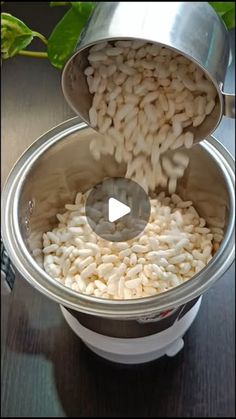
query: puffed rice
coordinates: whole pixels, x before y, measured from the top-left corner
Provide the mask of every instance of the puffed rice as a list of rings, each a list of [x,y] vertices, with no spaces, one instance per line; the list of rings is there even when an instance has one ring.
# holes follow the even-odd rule
[[[103,42],[90,48],[88,57],[89,65],[84,71],[93,100],[89,115],[91,125],[103,134],[104,141],[92,140],[89,147],[95,160],[99,160],[103,154],[113,155],[118,163],[124,161],[127,165],[126,177],[134,179],[147,191],[154,191],[159,186],[167,188],[170,196],[165,196],[164,191],[151,200],[151,216],[142,236],[127,242],[107,242],[96,235],[86,223],[85,210],[85,201],[87,194],[78,193],[75,199],[75,204],[65,204],[65,214],[56,214],[59,224],[53,230],[43,234],[43,250],[37,249],[33,252],[34,258],[44,257],[44,268],[49,275],[75,291],[102,298],[119,299],[141,298],[162,293],[186,281],[203,269],[217,250],[223,238],[223,230],[219,228],[211,229],[206,226],[206,221],[198,214],[191,201],[184,201],[176,194],[177,180],[182,176],[189,163],[189,156],[184,152],[175,150],[182,147],[191,148],[194,141],[194,134],[186,128],[198,127],[213,110],[215,106],[216,89],[197,66],[172,50],[142,41]],[[92,208],[94,218],[98,224],[102,218],[102,207]],[[164,156],[168,150],[173,150],[172,155]],[[108,231],[112,236],[115,232],[108,227]]]
[[[33,254],[36,259],[40,254],[44,255],[43,265],[46,272],[56,280],[77,292],[83,293],[101,298],[120,299],[141,298],[162,293],[185,282],[204,268],[217,250],[223,237],[223,230],[217,227],[211,228],[206,226],[206,221],[201,217],[193,206],[191,201],[184,201],[176,193],[167,197],[163,191],[150,200],[151,208],[150,219],[141,236],[126,242],[108,242],[99,237],[90,229],[89,235],[84,233],[77,237],[68,233],[71,225],[80,222],[80,228],[84,232],[87,226],[84,222],[84,209],[87,195],[79,192],[76,197],[75,204],[65,204],[66,213],[58,214],[56,218],[65,220],[62,228],[59,223],[53,230],[43,234],[43,249],[35,249]],[[61,240],[62,235],[67,236],[66,243]],[[98,223],[102,217],[98,216]]]
[[[188,156],[182,153],[183,158],[172,156],[172,165],[177,169],[171,174],[161,175],[161,155],[170,149],[174,150],[181,147],[191,148],[195,138],[191,131],[186,131],[186,127],[198,127],[213,110],[215,106],[216,89],[210,81],[206,79],[204,73],[193,63],[184,57],[169,49],[141,41],[123,41],[101,43],[92,47],[88,56],[89,65],[84,72],[87,78],[90,93],[94,94],[92,106],[89,111],[90,124],[107,137],[104,147],[95,147],[91,142],[91,151],[96,161],[104,154],[113,154],[118,163],[124,162],[128,164],[126,176],[135,179],[147,192],[159,186],[165,187],[168,182],[169,193],[175,192],[177,185],[177,178],[182,176],[182,167],[186,168],[189,161]],[[131,169],[134,160],[140,161],[135,169]],[[144,155],[145,165],[138,159],[139,155]],[[159,173],[156,177],[150,173]],[[101,67],[101,78],[99,71]]]

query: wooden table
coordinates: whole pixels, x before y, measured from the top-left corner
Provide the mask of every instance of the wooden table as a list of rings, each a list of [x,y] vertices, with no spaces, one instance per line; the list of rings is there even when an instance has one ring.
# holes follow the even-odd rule
[[[234,334],[234,264],[219,282],[204,295],[201,309],[197,318],[185,338],[185,348],[174,358],[164,358],[143,366],[129,367],[113,365],[92,354],[68,327],[63,319],[58,305],[37,292],[18,276],[11,296],[2,297],[2,417],[109,417],[235,417],[235,376],[234,361],[235,357]],[[46,60],[18,57],[3,63],[2,90],[2,182],[4,182],[9,171],[20,154],[40,135],[55,125],[73,116],[62,95],[60,84],[60,72],[52,67]],[[13,2],[6,4],[4,11],[14,14],[35,30],[48,34],[65,10],[61,7],[50,9],[47,3],[34,2],[17,4]],[[217,131],[217,135],[233,154],[234,122],[225,119]],[[227,90],[233,92],[234,59],[228,74],[226,86]],[[234,42],[234,31],[231,35],[232,45]]]

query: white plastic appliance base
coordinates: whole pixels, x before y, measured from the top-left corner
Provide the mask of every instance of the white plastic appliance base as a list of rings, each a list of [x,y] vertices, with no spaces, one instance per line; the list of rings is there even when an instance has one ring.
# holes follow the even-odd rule
[[[200,297],[196,304],[179,320],[174,323],[171,327],[159,333],[152,335],[139,338],[115,338],[99,334],[88,329],[81,325],[75,317],[62,306],[61,307],[62,313],[66,321],[71,328],[91,350],[100,356],[106,359],[117,363],[128,364],[136,364],[148,362],[159,358],[165,355],[172,357],[176,355],[184,346],[183,336],[192,324],[199,310],[202,297]]]

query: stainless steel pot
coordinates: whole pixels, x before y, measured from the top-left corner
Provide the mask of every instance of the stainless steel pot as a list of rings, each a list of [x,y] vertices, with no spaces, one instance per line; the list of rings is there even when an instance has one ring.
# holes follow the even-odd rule
[[[73,110],[89,125],[89,117],[88,113],[92,102],[92,96],[89,92],[86,79],[84,75],[84,70],[88,64],[87,55],[91,46],[105,40],[132,39],[144,40],[169,47],[187,57],[201,68],[216,87],[218,93],[216,106],[213,111],[197,129],[193,128],[196,142],[206,138],[216,129],[223,115],[235,118],[235,96],[227,94],[223,91],[224,80],[229,59],[229,42],[227,30],[222,21],[207,2],[99,2],[96,7],[92,16],[79,41],[77,51],[66,64],[62,76],[62,87],[65,98]]]
[[[191,200],[210,226],[221,226],[224,230],[224,239],[218,251],[208,265],[190,280],[180,286],[160,295],[136,300],[106,300],[78,293],[64,286],[50,277],[34,259],[32,255],[32,248],[42,246],[42,233],[51,228],[56,222],[55,214],[62,211],[65,203],[72,202],[78,189],[84,191],[101,181],[104,177],[121,176],[125,175],[125,166],[118,165],[111,156],[94,162],[89,149],[90,140],[99,135],[76,117],[56,127],[42,136],[29,147],[16,164],[9,176],[2,194],[2,237],[8,253],[15,267],[28,282],[48,297],[70,309],[102,318],[126,320],[139,319],[144,327],[145,319],[157,316],[163,311],[176,309],[203,294],[229,267],[234,259],[235,194],[234,189],[234,161],[224,147],[213,138],[206,140],[186,152],[191,156],[189,168],[178,184],[178,191],[184,199]]]

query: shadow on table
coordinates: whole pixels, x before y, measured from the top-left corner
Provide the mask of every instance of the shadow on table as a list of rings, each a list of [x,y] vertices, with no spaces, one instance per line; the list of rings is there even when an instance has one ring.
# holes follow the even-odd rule
[[[54,368],[55,383],[61,403],[67,417],[77,417],[82,416],[93,417],[123,417],[127,416],[131,417],[154,416],[176,417],[177,411],[181,414],[181,403],[176,394],[180,394],[181,379],[183,364],[183,352],[171,359],[165,358],[140,366],[124,366],[106,361],[93,354],[69,328],[66,324],[55,328],[41,330],[30,327],[27,310],[24,304],[17,302],[18,307],[14,307],[14,313],[17,313],[17,318],[10,318],[14,325],[14,337],[9,331],[7,339],[7,345],[10,350],[20,353],[36,355],[44,355],[47,360],[51,361]]]

